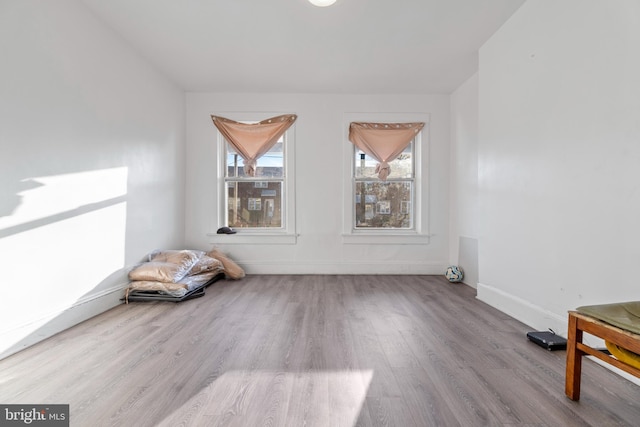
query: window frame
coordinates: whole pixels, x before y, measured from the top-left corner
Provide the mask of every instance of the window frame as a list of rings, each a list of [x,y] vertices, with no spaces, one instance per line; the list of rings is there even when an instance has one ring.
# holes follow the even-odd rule
[[[347,244],[428,244],[430,239],[428,224],[429,199],[428,166],[428,158],[430,119],[429,113],[345,113],[343,119],[343,210],[343,218],[342,243]],[[425,126],[414,138],[413,156],[414,180],[413,197],[411,203],[414,210],[413,227],[409,229],[391,228],[356,228],[355,196],[355,187],[356,175],[354,158],[357,148],[348,138],[350,122],[402,123],[407,122],[424,122]]]
[[[218,206],[217,219],[212,222],[213,228],[208,234],[211,243],[238,244],[295,244],[297,240],[295,209],[295,122],[283,135],[283,173],[281,194],[282,200],[282,226],[275,228],[234,228],[238,233],[230,235],[216,233],[216,229],[223,226],[227,215],[226,161],[227,147],[228,143],[220,132],[216,129],[216,151],[218,160],[217,165],[217,187],[218,191],[217,202]],[[230,112],[219,114],[225,117],[231,117],[235,120],[249,123],[256,122],[272,117],[291,113],[273,112],[247,113]],[[263,177],[257,177],[245,180],[249,182],[266,182],[271,180]]]

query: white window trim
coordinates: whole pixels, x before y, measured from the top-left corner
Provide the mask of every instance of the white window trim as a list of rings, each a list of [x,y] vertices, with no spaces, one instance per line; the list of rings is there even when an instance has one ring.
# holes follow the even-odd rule
[[[428,221],[429,204],[428,196],[429,184],[427,179],[429,168],[429,158],[428,154],[430,123],[430,113],[368,113],[345,113],[343,117],[343,207],[342,211],[343,217],[342,244],[428,244],[430,240]],[[353,180],[354,172],[354,146],[348,139],[349,127],[351,122],[386,122],[390,123],[419,122],[425,122],[425,127],[417,136],[414,143],[414,156],[415,184],[413,204],[415,209],[414,228],[410,230],[392,229],[388,230],[380,229],[355,229],[354,224]]]
[[[285,133],[286,141],[284,147],[285,169],[285,175],[283,183],[283,196],[284,200],[283,217],[284,227],[277,229],[256,229],[244,230],[240,228],[234,228],[238,233],[229,235],[216,233],[217,229],[228,224],[223,223],[226,217],[225,194],[225,165],[226,141],[220,132],[216,130],[217,137],[216,141],[217,163],[218,207],[217,218],[213,220],[211,230],[207,234],[210,243],[227,245],[238,244],[296,244],[297,240],[296,226],[295,193],[295,122]],[[272,117],[284,114],[290,114],[290,112],[238,112],[214,113],[223,117],[228,117],[238,121],[260,121]]]

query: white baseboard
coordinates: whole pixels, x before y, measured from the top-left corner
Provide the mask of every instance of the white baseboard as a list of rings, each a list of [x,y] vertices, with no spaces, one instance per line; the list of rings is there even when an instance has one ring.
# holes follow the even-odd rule
[[[551,329],[559,335],[566,337],[568,325],[567,316],[562,316],[557,314],[496,288],[482,283],[477,283],[477,298],[491,306],[507,314],[532,328],[532,330],[546,330]]]
[[[397,262],[398,261],[380,262],[297,262],[284,261],[264,262],[238,261],[247,274],[284,274],[303,275],[307,274],[311,275],[316,274],[343,274],[347,275],[360,274],[382,275],[386,274],[403,275],[443,275],[446,270],[447,264],[443,262],[437,263]]]
[[[29,321],[0,332],[0,360],[48,338],[73,326],[123,303],[120,301],[128,284],[120,284],[82,298],[67,307],[60,307],[48,313],[40,313]]]

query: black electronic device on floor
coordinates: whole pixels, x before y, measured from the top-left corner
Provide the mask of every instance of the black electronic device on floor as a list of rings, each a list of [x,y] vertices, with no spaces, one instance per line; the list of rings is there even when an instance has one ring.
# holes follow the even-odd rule
[[[535,331],[527,333],[527,338],[532,342],[546,349],[551,351],[556,350],[565,350],[567,345],[567,340],[564,338],[556,334],[551,330],[547,331]]]

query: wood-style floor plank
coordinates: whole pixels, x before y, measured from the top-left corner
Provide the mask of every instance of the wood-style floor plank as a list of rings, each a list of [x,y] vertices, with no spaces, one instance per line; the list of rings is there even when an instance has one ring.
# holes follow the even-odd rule
[[[123,304],[0,362],[0,403],[69,403],[72,426],[403,426],[637,426],[640,419],[640,388],[589,360],[584,360],[581,400],[575,403],[564,396],[565,352],[548,352],[526,340],[527,326],[477,300],[473,289],[435,276],[272,275],[247,277],[239,281],[221,281],[208,288],[204,297],[177,304],[165,302]]]

